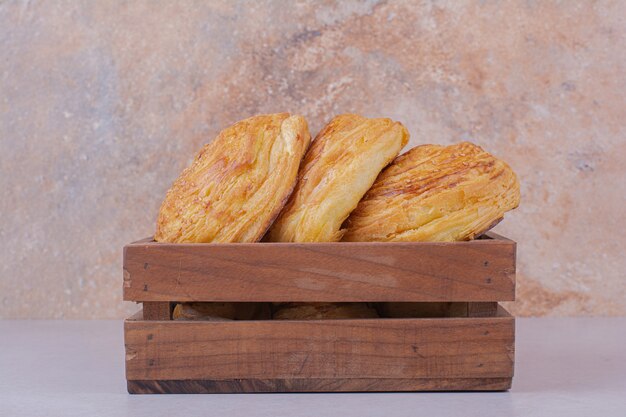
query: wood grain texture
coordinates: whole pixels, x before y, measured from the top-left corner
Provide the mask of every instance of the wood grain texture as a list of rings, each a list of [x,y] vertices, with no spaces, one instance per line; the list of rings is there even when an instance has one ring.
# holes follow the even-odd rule
[[[419,242],[377,243],[373,242],[213,244],[170,244],[142,241],[127,245],[124,249],[124,299],[135,301],[228,301],[325,302],[392,301],[396,302],[443,301],[514,301],[516,243],[493,233],[488,238],[465,242],[441,243]]]
[[[143,302],[143,320],[172,320],[172,304],[169,302]]]
[[[495,391],[508,390],[511,386],[511,378],[448,378],[378,379],[356,378],[347,379],[331,378],[329,379],[243,379],[221,380],[129,380],[127,384],[128,392],[132,394],[192,394],[215,393],[263,393],[286,392],[377,392],[400,391]]]
[[[354,378],[418,379],[425,378],[511,378],[513,373],[514,319],[503,312],[496,317],[474,318],[407,319],[352,319],[348,320],[194,322],[126,320],[125,324],[126,370],[128,380],[200,380],[329,378],[333,379]]]

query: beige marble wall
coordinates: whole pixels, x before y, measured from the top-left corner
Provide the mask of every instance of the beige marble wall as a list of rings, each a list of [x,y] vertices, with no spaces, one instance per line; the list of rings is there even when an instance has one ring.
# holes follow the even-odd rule
[[[333,115],[343,112],[392,117],[405,123],[412,135],[411,144],[473,140],[510,163],[521,177],[523,198],[521,207],[506,217],[496,230],[519,241],[519,299],[512,308],[520,315],[626,315],[626,234],[621,231],[626,223],[626,49],[626,2],[478,1],[325,1],[222,1],[209,2],[87,1],[0,1],[0,318],[120,318],[136,308],[121,301],[121,248],[125,243],[152,234],[159,202],[175,177],[199,148],[223,127],[239,119],[261,112],[289,111],[306,115],[314,133]]]

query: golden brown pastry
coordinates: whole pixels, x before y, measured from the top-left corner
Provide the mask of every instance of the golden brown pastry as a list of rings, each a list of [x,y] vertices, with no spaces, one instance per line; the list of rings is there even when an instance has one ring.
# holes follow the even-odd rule
[[[371,186],[382,169],[390,163],[408,141],[409,133],[401,123],[386,119],[369,119],[353,114],[345,114],[333,118],[329,124],[324,127],[313,142],[304,159],[296,187],[287,204],[270,230],[266,240],[281,242],[328,242],[340,240],[343,233],[341,225]]]
[[[279,306],[273,314],[273,319],[280,320],[305,320],[328,319],[368,318],[377,318],[378,315],[375,309],[370,307],[365,303],[284,303]]]
[[[175,306],[172,317],[175,320],[204,320],[213,321],[236,320],[261,320],[270,319],[271,315],[270,307],[268,303],[243,303],[221,302],[193,302],[191,303],[179,303]]]
[[[399,157],[381,173],[374,184],[347,220],[344,241],[446,241],[469,240],[485,232],[499,221],[506,211],[517,208],[520,198],[520,187],[516,175],[508,165],[472,143],[464,142],[450,146],[426,145],[415,147]]]
[[[309,145],[310,137],[306,121],[302,116],[292,116],[287,113],[255,116],[238,122],[222,131],[214,141],[206,145],[170,188],[160,209],[155,240],[162,242],[180,243],[215,242],[256,242],[263,236],[286,202],[296,182],[299,164]]]

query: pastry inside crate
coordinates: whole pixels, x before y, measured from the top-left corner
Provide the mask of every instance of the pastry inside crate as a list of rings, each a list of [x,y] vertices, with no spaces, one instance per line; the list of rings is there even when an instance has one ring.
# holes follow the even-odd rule
[[[237,320],[267,320],[271,319],[270,303],[254,303],[218,302],[193,302],[191,303],[176,303],[172,315],[172,320],[203,320],[214,321]]]
[[[230,303],[218,302],[192,302],[190,303],[175,303],[172,315],[173,320],[225,321],[232,320],[323,320],[346,319],[395,318],[425,318],[464,317],[468,316],[468,302],[391,302],[371,303],[353,302],[331,303],[327,302],[295,303],[277,303],[245,302]]]
[[[496,302],[515,300],[515,242],[491,233],[488,240],[479,237],[519,203],[519,184],[513,171],[504,163],[470,142],[451,146],[422,145],[391,161],[410,136],[400,124],[383,121],[386,128],[374,129],[382,121],[353,115],[338,116],[325,128],[307,151],[309,137],[305,119],[284,113],[254,117],[232,125],[202,150],[190,168],[183,172],[166,197],[160,211],[156,236],[124,247],[124,299],[143,302],[143,312],[125,322],[126,374],[130,393],[503,390],[510,387],[513,373],[515,322]],[[385,141],[384,151],[369,152]],[[197,300],[218,300],[209,304]]]

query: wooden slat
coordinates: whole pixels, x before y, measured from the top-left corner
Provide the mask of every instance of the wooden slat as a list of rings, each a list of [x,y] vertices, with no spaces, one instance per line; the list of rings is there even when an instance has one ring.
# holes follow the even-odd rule
[[[263,243],[241,244],[163,244],[146,240],[128,245],[124,249],[124,299],[136,301],[200,301],[349,302],[368,301],[372,302],[467,301],[514,301],[515,287],[515,242],[502,238],[489,238],[466,242],[440,243],[415,242],[377,243]]]
[[[171,320],[172,306],[170,302],[143,302],[143,320]]]
[[[367,378],[417,379],[424,378],[511,378],[513,370],[514,319],[507,315],[485,318],[395,319],[377,319],[290,321],[181,322],[173,321],[125,321],[126,369],[128,380],[227,380],[236,379]]]
[[[367,379],[363,378],[337,379],[245,379],[223,380],[152,380],[144,381],[132,380],[128,381],[128,392],[132,394],[191,394],[212,393],[311,392],[356,392],[409,391],[498,391],[510,389],[512,378],[437,378],[425,379],[421,378],[407,379]]]

